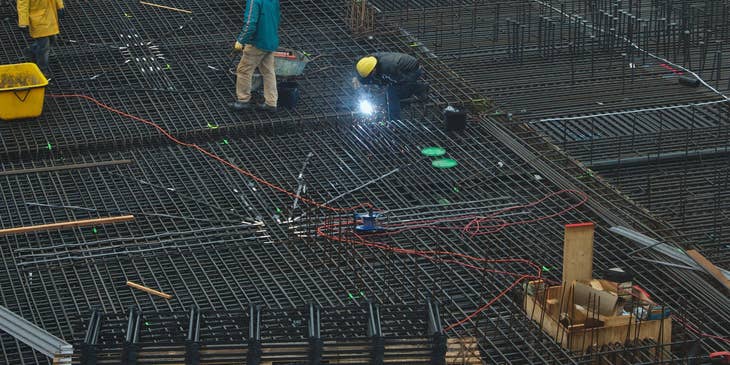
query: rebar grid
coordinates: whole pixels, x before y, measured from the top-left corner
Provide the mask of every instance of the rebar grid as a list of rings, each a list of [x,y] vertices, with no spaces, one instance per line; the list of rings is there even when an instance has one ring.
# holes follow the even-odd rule
[[[258,301],[273,309],[300,308],[309,300],[333,306],[361,305],[348,294],[363,291],[369,299],[392,305],[415,304],[432,295],[445,304],[444,318],[449,324],[464,318],[510,284],[510,279],[364,248],[354,248],[311,237],[311,230],[325,218],[324,212],[307,210],[302,203],[272,191],[187,149],[167,145],[155,131],[76,99],[50,99],[45,117],[37,124],[3,129],[3,159],[3,170],[130,158],[136,164],[78,171],[1,177],[6,205],[0,215],[4,226],[52,222],[124,211],[138,214],[136,223],[16,237],[0,248],[3,272],[3,302],[12,309],[57,334],[79,339],[78,315],[85,316],[94,305],[120,315],[131,304],[151,313],[181,312],[193,305],[232,313]],[[435,58],[413,34],[388,25],[372,39],[353,38],[346,33],[345,2],[287,1],[281,38],[321,57],[316,73],[299,81],[305,93],[298,110],[274,118],[228,114],[221,102],[231,97],[232,75],[227,73],[235,60],[226,58],[242,9],[218,2],[188,4],[198,15],[192,18],[130,3],[102,3],[93,11],[80,9],[62,39],[71,44],[57,48],[56,60],[70,66],[61,68],[56,92],[86,90],[126,111],[156,121],[184,139],[190,139],[262,177],[321,202],[337,198],[331,205],[348,208],[366,200],[402,219],[452,214],[456,211],[491,212],[507,206],[527,203],[564,188],[556,179],[564,171],[548,175],[514,145],[506,143],[481,121],[462,136],[441,133],[438,110],[447,103],[467,104],[482,97],[450,67],[452,60]],[[402,50],[422,57],[429,79],[435,86],[434,105],[408,114],[413,120],[381,124],[353,123],[349,106],[352,95],[347,84],[356,57],[379,49]],[[612,235],[602,225],[597,236],[597,271],[618,265],[640,268],[638,283],[706,332],[722,333],[728,302],[698,276],[639,261],[625,254],[635,246]],[[546,266],[546,276],[557,279],[562,238],[561,223],[590,220],[605,222],[594,208],[584,208],[554,220],[509,229],[490,236],[468,237],[425,230],[393,240],[400,247],[430,248],[437,247],[488,257],[527,257]],[[485,361],[497,363],[575,363],[592,361],[567,355],[521,313],[517,301],[505,297],[453,336],[478,336]],[[139,65],[125,66],[121,50],[108,47],[118,43],[119,34],[136,34],[153,44],[135,47],[133,55],[156,55],[157,47],[168,62],[151,76],[143,76]],[[457,170],[438,172],[418,152],[428,145],[442,145],[462,164]],[[176,293],[172,302],[157,301],[121,286],[127,278]],[[4,362],[40,362],[36,355],[3,336]],[[5,59],[15,59],[22,48],[15,31],[7,31],[14,47],[3,47]],[[104,29],[87,21],[101,15],[118,20]],[[558,213],[568,200],[540,207],[542,213]],[[264,228],[242,227],[242,221],[264,221]],[[77,45],[91,48],[87,53],[69,50]],[[707,348],[719,348],[718,341],[707,340]],[[180,90],[163,90],[171,84]]]
[[[273,308],[301,307],[307,301],[343,306],[351,301],[347,294],[364,292],[369,299],[391,304],[416,303],[426,296],[434,296],[445,302],[447,323],[459,320],[510,283],[498,275],[483,275],[426,261],[308,238],[295,238],[308,230],[297,222],[289,225],[276,223],[304,213],[290,199],[225,170],[193,152],[173,146],[94,156],[76,157],[71,162],[130,158],[137,164],[39,175],[9,175],[7,196],[15,201],[2,216],[18,216],[23,223],[77,218],[74,209],[49,208],[26,203],[61,205],[53,198],[67,196],[66,206],[81,204],[100,211],[115,209],[142,215],[134,224],[38,235],[33,241],[15,236],[9,247],[3,248],[6,270],[18,270],[3,287],[14,288],[18,302],[10,307],[66,336],[75,322],[67,313],[85,313],[93,305],[115,314],[134,304],[144,311],[182,310],[191,305],[218,310],[235,310],[257,301]],[[342,208],[366,199],[398,219],[447,215],[457,211],[487,212],[539,198],[557,189],[480,127],[468,135],[445,136],[431,121],[378,124],[360,124],[341,129],[336,135],[328,132],[304,132],[298,136],[262,137],[230,140],[208,145],[214,152],[292,190],[297,186],[296,178],[308,153],[315,152],[310,163],[320,168],[303,171],[307,196],[322,202],[355,190],[332,204]],[[400,247],[441,248],[486,257],[528,257],[552,269],[560,265],[561,230],[559,223],[595,219],[575,211],[557,221],[512,228],[490,236],[472,238],[426,230],[395,241]],[[527,326],[516,333],[504,330],[499,333],[520,339],[490,344],[489,328],[464,333],[485,339],[484,349],[508,347],[492,356],[495,361],[525,361],[559,353],[536,327]],[[263,235],[252,242],[248,238],[258,236],[247,228],[235,228],[223,242],[218,242],[221,226],[192,219],[224,217],[229,212],[264,221]],[[443,145],[466,168],[450,172],[435,171],[419,154],[420,148],[433,144]],[[626,265],[637,265],[622,254],[626,246],[601,232],[596,255],[608,255],[597,260],[597,267],[627,259]],[[119,286],[128,279],[175,292],[174,300],[166,304]],[[151,253],[114,251],[112,257],[91,254],[97,248],[120,244],[108,239],[130,237],[122,246],[136,249],[139,242],[148,249],[164,248]],[[164,246],[165,237],[135,238],[150,233],[196,231],[194,239],[177,238],[172,248]],[[508,301],[492,307],[478,323],[520,310]],[[560,211],[566,202],[559,200],[539,208],[547,213]],[[638,282],[667,282],[673,280],[668,272]],[[364,178],[383,175],[395,169],[401,170],[372,185]],[[678,282],[666,298],[687,296]],[[77,251],[78,261],[58,262],[69,251]],[[33,262],[52,252],[53,264]],[[148,216],[167,213],[170,206],[176,207],[175,217]],[[664,269],[647,267],[645,275],[656,275]],[[74,287],[84,288],[81,296],[71,295]],[[535,352],[522,342],[546,348]],[[76,203],[74,195],[90,197]],[[220,231],[203,231],[211,225]],[[196,198],[206,196],[205,205]],[[554,278],[555,270],[545,274]]]
[[[656,227],[665,235],[689,246],[707,247],[706,253],[722,267],[727,261],[727,238],[722,234],[726,213],[724,198],[727,188],[721,183],[726,169],[707,158],[721,159],[727,149],[727,108],[715,103],[724,100],[713,88],[722,93],[728,91],[726,38],[730,29],[728,3],[719,1],[638,1],[454,1],[437,4],[425,1],[375,2],[381,11],[381,20],[405,27],[476,89],[498,101],[494,116],[506,116],[505,120],[520,137],[532,144],[539,145],[538,135],[529,129],[536,129],[571,156],[605,177],[643,206],[678,229]],[[679,77],[695,77],[681,67],[693,71],[708,83],[695,89],[679,84]],[[574,177],[592,181],[592,172],[575,172]],[[561,162],[569,163],[564,156],[541,150]],[[527,130],[521,126],[524,121],[531,122]],[[596,119],[580,117],[597,113]]]
[[[405,28],[483,94],[495,99],[500,107],[496,112],[520,115],[524,119],[636,108],[669,103],[686,103],[713,99],[713,92],[705,88],[694,90],[677,84],[677,80],[684,72],[661,59],[667,58],[696,72],[719,90],[728,90],[727,47],[723,40],[728,31],[728,6],[718,1],[693,3],[684,10],[678,2],[620,1],[545,1],[484,1],[464,2],[454,1],[436,5],[413,1],[400,1],[400,11],[385,4],[376,4],[390,10],[381,12],[382,21],[397,24]]]

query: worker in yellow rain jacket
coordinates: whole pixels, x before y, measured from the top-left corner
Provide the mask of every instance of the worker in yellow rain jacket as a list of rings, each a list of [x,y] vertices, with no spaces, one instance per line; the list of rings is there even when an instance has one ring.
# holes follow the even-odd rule
[[[51,46],[51,38],[59,33],[59,18],[63,17],[64,11],[64,7],[63,0],[17,0],[18,23],[19,27],[24,28],[30,27],[30,35],[34,40],[30,47],[24,51],[25,55],[33,60],[45,74],[48,74],[48,63]]]

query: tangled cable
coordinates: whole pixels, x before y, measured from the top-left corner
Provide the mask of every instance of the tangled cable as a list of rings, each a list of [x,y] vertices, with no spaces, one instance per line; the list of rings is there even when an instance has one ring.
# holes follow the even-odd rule
[[[453,230],[472,237],[496,233],[508,227],[513,226],[535,223],[560,216],[579,207],[587,202],[588,196],[583,192],[575,190],[563,190],[546,195],[541,199],[522,205],[517,205],[501,209],[484,216],[474,215],[466,215],[434,220],[420,220],[403,223],[387,224],[382,225],[383,231],[365,235],[354,233],[342,235],[342,231],[351,232],[355,224],[352,220],[343,218],[332,223],[320,225],[317,229],[317,235],[330,240],[359,246],[363,246],[404,255],[424,258],[433,262],[460,266],[472,270],[516,277],[512,284],[500,292],[496,296],[466,317],[444,328],[449,331],[467,322],[487,309],[524,280],[529,279],[533,280],[542,279],[542,267],[534,262],[523,258],[488,259],[451,251],[407,249],[393,246],[386,243],[370,240],[375,237],[391,236],[415,229]],[[579,201],[558,212],[529,219],[513,221],[509,221],[505,218],[499,218],[504,214],[531,208],[561,195],[578,196]],[[480,264],[521,264],[535,270],[534,274],[502,270],[478,266]],[[467,222],[461,225],[455,225],[458,221]],[[439,225],[447,222],[452,225],[446,226]]]
[[[485,216],[467,215],[434,220],[423,220],[385,225],[386,231],[368,235],[370,237],[394,235],[410,230],[417,229],[456,230],[472,237],[493,234],[512,226],[534,223],[558,217],[587,203],[588,195],[579,190],[562,190],[547,195],[540,199],[526,204],[504,208]],[[425,258],[434,262],[461,266],[473,270],[517,277],[513,283],[471,314],[446,328],[447,331],[464,324],[487,309],[523,281],[527,279],[547,280],[541,276],[542,267],[532,261],[521,258],[487,259],[456,252],[406,249],[395,247],[382,242],[369,241],[361,235],[353,233],[353,238],[332,234],[328,230],[347,228],[352,228],[353,223],[351,219],[343,220],[330,224],[323,224],[317,228],[317,235],[330,240],[378,249],[395,253]],[[51,98],[76,98],[86,100],[106,110],[154,128],[167,138],[176,144],[196,150],[202,154],[246,176],[263,185],[309,205],[338,213],[352,212],[358,209],[374,209],[371,203],[364,203],[348,208],[338,208],[298,195],[264,179],[232,163],[199,145],[182,141],[175,137],[168,131],[156,123],[127,113],[112,107],[90,96],[81,94],[47,94]],[[522,221],[512,221],[498,217],[520,209],[529,209],[554,197],[562,194],[571,194],[579,197],[579,201],[558,212]],[[477,266],[476,263],[489,264],[522,264],[536,270],[536,274],[526,274]],[[673,316],[689,330],[703,337],[707,337],[730,343],[729,339],[723,337],[705,333],[690,323]],[[442,226],[441,223],[467,221],[466,225]],[[470,263],[463,260],[475,262]]]
[[[208,150],[196,144],[182,141],[175,137],[168,131],[159,125],[153,122],[127,113],[112,107],[90,96],[81,94],[49,94],[48,97],[55,98],[78,98],[86,100],[104,109],[119,115],[147,125],[154,128],[167,138],[178,145],[194,149],[224,165],[246,176],[263,185],[313,206],[335,212],[347,212],[362,208],[370,208],[373,206],[367,202],[354,207],[346,208],[336,208],[298,195],[272,183],[246,170],[241,168]]]
[[[467,215],[438,220],[422,220],[403,225],[396,224],[389,227],[397,229],[386,233],[392,235],[408,230],[420,228],[447,229],[458,229],[471,236],[476,236],[495,233],[514,225],[534,223],[559,216],[584,204],[589,197],[584,193],[576,190],[563,190],[548,195],[528,204],[504,208],[485,216]],[[542,267],[529,260],[520,258],[492,259],[481,258],[456,252],[442,251],[425,251],[399,248],[390,246],[384,243],[367,241],[361,236],[355,234],[355,239],[344,238],[328,234],[326,230],[349,226],[353,223],[348,220],[330,224],[324,224],[317,228],[317,235],[334,241],[344,242],[402,254],[422,257],[435,262],[457,265],[479,271],[518,277],[512,284],[487,303],[465,318],[449,326],[445,330],[450,330],[467,322],[485,310],[525,279],[536,279],[541,278]],[[177,145],[194,149],[204,155],[248,177],[261,184],[304,203],[336,213],[352,212],[358,209],[373,209],[371,203],[364,203],[348,208],[338,208],[303,197],[266,180],[232,163],[199,145],[180,140],[158,124],[146,119],[135,116],[112,107],[90,96],[81,94],[48,94],[49,98],[76,98],[88,101],[103,109],[152,127]],[[556,213],[528,220],[510,222],[497,216],[520,209],[531,208],[555,196],[568,193],[578,195],[580,201]],[[452,258],[484,263],[519,263],[527,265],[537,271],[535,274],[522,274],[503,270],[489,269]],[[458,220],[468,220],[467,224],[457,227],[443,227],[438,224],[448,221],[453,222]]]

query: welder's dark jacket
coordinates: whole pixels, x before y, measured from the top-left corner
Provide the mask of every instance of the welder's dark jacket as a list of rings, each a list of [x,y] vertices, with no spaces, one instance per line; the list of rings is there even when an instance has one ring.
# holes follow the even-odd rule
[[[376,52],[371,55],[378,60],[376,67],[372,74],[366,78],[358,77],[362,84],[392,85],[397,84],[406,80],[410,80],[414,74],[420,70],[420,66],[417,59],[407,54],[392,52]]]

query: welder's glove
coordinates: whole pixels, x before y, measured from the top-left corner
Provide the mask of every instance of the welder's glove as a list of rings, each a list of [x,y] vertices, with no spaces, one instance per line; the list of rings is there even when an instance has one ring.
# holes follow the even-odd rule
[[[238,51],[242,51],[244,47],[244,45],[237,41],[236,42],[234,45],[234,50]]]
[[[352,79],[352,83],[353,89],[357,90],[358,89],[362,86],[360,82],[357,77],[353,77]]]

